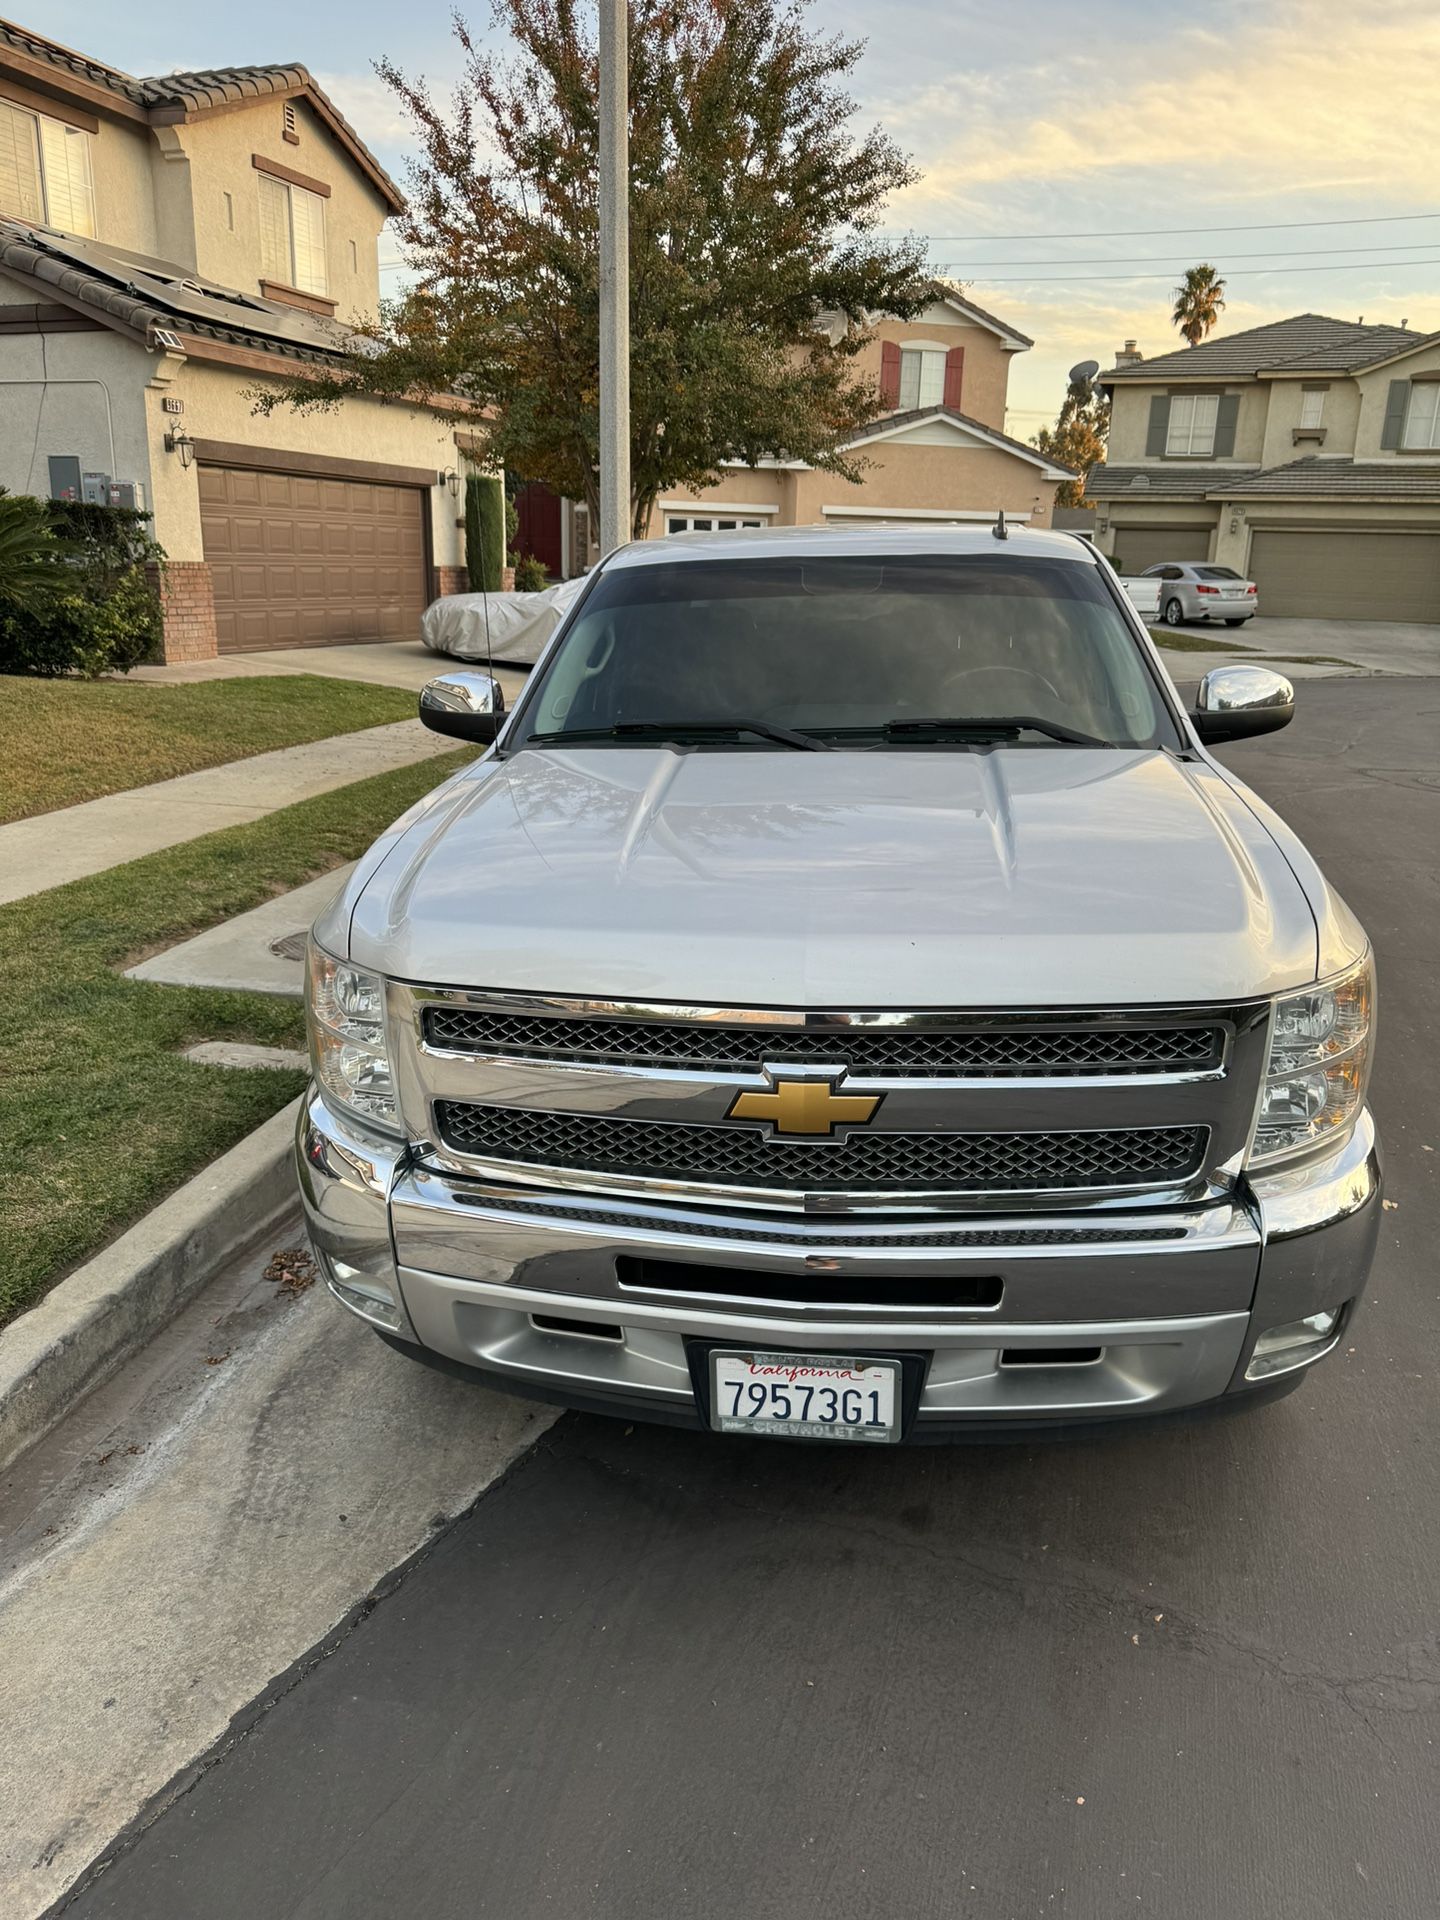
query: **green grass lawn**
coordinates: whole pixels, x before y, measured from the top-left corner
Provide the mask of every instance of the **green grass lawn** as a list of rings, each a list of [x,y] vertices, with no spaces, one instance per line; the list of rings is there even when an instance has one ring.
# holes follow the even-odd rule
[[[1179,630],[1167,627],[1149,629],[1152,638],[1162,650],[1181,652],[1213,652],[1255,655],[1259,650],[1234,641],[1221,639],[1210,633]]]
[[[6,990],[0,997],[0,1151],[5,1169],[5,1202],[0,1211],[0,1323],[32,1304],[60,1277],[281,1107],[304,1083],[300,1072],[202,1067],[182,1058],[179,1050],[201,1039],[241,1039],[290,1047],[304,1046],[300,1005],[261,995],[159,986],[125,979],[116,970],[140,950],[173,943],[357,856],[390,821],[475,752],[469,748],[318,796],[248,825],[225,830],[0,909],[0,950],[6,957]]]
[[[417,697],[409,691],[310,675],[276,675],[163,686],[142,682],[0,677],[0,822],[18,819],[270,750],[414,717]]]

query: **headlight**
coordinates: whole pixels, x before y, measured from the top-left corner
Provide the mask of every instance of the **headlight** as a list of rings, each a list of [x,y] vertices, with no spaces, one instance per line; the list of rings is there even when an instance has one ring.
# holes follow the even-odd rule
[[[307,956],[307,1023],[313,1074],[325,1101],[384,1131],[399,1132],[399,1120],[386,1036],[383,979],[378,975],[334,958],[310,941]]]
[[[1276,999],[1267,1064],[1248,1165],[1264,1164],[1343,1136],[1361,1112],[1368,1080],[1374,1023],[1373,965],[1368,955],[1359,966],[1328,982]]]

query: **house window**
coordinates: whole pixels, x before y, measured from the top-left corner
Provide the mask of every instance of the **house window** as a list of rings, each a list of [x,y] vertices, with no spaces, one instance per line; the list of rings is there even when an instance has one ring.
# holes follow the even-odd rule
[[[667,514],[666,520],[666,534],[680,534],[689,532],[730,531],[741,529],[762,529],[766,523],[762,518],[739,517],[732,515],[722,517]]]
[[[943,349],[902,348],[898,407],[902,411],[941,405],[944,393],[946,353]]]
[[[259,181],[263,276],[311,294],[324,295],[328,292],[325,240],[324,201],[321,196],[262,172],[257,175]]]
[[[1313,429],[1321,426],[1323,420],[1325,389],[1312,388],[1303,390],[1300,419],[1301,429]]]
[[[1218,404],[1218,396],[1213,394],[1172,395],[1166,445],[1166,455],[1209,455],[1213,453]]]
[[[95,213],[89,134],[46,115],[32,113],[0,101],[0,210],[26,221],[45,224],[71,234],[95,237]]]
[[[1405,449],[1440,449],[1440,382],[1414,382],[1411,387],[1402,444]]]

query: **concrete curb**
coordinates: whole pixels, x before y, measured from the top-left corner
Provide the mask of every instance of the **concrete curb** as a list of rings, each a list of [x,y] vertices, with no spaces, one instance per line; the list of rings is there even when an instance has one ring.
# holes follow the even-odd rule
[[[290,1157],[293,1132],[301,1102],[297,1098],[153,1210],[105,1250],[55,1287],[37,1306],[0,1332],[0,1471],[38,1440],[83,1396],[111,1374],[208,1281],[220,1261],[259,1235],[298,1199]]]

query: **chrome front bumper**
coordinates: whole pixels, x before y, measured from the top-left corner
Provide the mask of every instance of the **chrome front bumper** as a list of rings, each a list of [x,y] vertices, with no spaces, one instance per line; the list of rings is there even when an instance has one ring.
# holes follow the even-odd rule
[[[693,1343],[830,1352],[923,1352],[928,1358],[914,1428],[918,1437],[1001,1422],[1069,1422],[1176,1410],[1247,1392],[1243,1375],[1257,1334],[1344,1302],[1339,1339],[1361,1297],[1378,1233],[1380,1172],[1374,1127],[1367,1113],[1345,1147],[1321,1162],[1253,1182],[1243,1195],[1193,1208],[866,1222],[634,1204],[450,1176],[411,1163],[405,1148],[335,1116],[312,1094],[298,1126],[297,1165],[310,1232],[333,1293],[391,1337],[520,1391],[633,1416],[698,1422],[691,1366]],[[917,1277],[929,1283],[982,1281],[993,1306],[895,1306]],[[823,1293],[829,1275],[842,1306]]]

